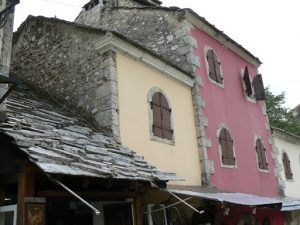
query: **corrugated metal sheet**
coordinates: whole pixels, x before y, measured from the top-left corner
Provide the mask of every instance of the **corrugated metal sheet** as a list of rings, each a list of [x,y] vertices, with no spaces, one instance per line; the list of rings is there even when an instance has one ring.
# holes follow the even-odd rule
[[[223,202],[231,203],[235,204],[251,206],[267,205],[272,204],[280,204],[283,202],[280,200],[275,198],[267,197],[263,197],[255,195],[249,194],[239,193],[219,192],[220,193],[202,192],[185,190],[167,189],[170,191],[176,194],[180,194],[197,197],[216,201]]]
[[[289,211],[300,210],[300,200],[296,199],[298,200],[285,200],[282,205],[281,211]]]
[[[23,87],[9,95],[7,102],[7,109],[8,121],[0,124],[0,128],[8,135],[13,137],[20,150],[27,154],[30,160],[46,172],[52,174],[60,174],[108,178],[150,181],[159,180],[163,181],[174,180],[182,180],[173,173],[162,172],[154,166],[146,162],[143,158],[130,149],[115,142],[113,138],[108,137],[92,129],[87,123],[75,117],[64,109],[60,109],[47,101],[39,97],[27,88]]]

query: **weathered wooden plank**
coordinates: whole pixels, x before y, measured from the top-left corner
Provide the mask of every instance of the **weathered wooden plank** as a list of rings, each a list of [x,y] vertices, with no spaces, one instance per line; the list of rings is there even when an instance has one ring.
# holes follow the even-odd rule
[[[20,225],[25,225],[25,205],[24,198],[27,197],[34,197],[34,188],[35,178],[35,174],[31,172],[21,172],[20,174],[19,172],[18,191],[18,197],[17,216],[17,224]],[[26,169],[28,169],[27,166]]]
[[[135,214],[135,218],[136,224],[134,225],[142,225],[143,223],[143,219],[142,202],[142,198],[140,194],[138,194],[135,198],[134,202]]]

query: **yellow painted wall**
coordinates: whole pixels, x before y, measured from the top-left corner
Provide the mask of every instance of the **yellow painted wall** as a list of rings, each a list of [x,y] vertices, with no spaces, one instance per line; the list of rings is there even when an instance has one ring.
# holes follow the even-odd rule
[[[197,145],[195,124],[193,108],[191,88],[160,72],[143,63],[137,61],[125,55],[117,54],[117,66],[119,94],[119,109],[120,129],[122,144],[131,148],[144,156],[146,160],[164,171],[176,172],[178,176],[183,177],[186,181],[173,182],[172,184],[191,185],[201,185],[201,177],[199,153]],[[175,145],[166,144],[156,141],[150,139],[149,116],[149,111],[147,99],[147,95],[152,87],[158,87],[164,91],[168,98],[172,111],[172,116],[175,139]]]
[[[275,146],[279,149],[280,154],[278,158],[279,162],[282,166],[281,176],[282,178],[285,182],[286,187],[285,188],[285,195],[289,197],[300,198],[300,194],[299,190],[300,184],[300,172],[299,174],[300,168],[300,144],[294,144],[277,137],[273,137],[275,142]],[[292,172],[293,174],[293,180],[287,180],[285,175],[284,170],[282,159],[283,152],[286,152],[289,158]]]

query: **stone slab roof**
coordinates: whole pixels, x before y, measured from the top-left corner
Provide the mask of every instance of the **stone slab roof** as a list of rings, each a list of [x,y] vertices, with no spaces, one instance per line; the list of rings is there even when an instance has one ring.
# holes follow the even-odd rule
[[[7,99],[7,121],[0,123],[0,129],[7,135],[13,137],[20,151],[24,152],[33,163],[47,173],[52,174],[58,174],[104,178],[124,179],[129,180],[154,181],[182,180],[173,173],[162,172],[154,166],[146,162],[143,157],[132,150],[115,142],[112,138],[106,136],[99,132],[94,130],[88,122],[82,121],[67,110],[51,103],[49,99],[39,97],[27,87],[23,86],[13,92]]]
[[[300,136],[294,135],[296,134],[291,133],[279,128],[273,127],[271,128],[273,136],[279,137],[291,143],[296,144],[300,144]]]

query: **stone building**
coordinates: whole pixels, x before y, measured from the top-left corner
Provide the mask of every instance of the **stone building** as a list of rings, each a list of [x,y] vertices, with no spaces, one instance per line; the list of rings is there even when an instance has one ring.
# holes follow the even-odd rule
[[[36,165],[56,180],[63,180],[56,174],[63,174],[63,179],[69,187],[84,191],[81,187],[74,185],[75,181],[81,183],[80,179],[90,177],[103,178],[99,187],[100,193],[94,195],[84,195],[89,201],[98,202],[100,208],[109,201],[115,201],[113,195],[121,196],[117,203],[124,204],[129,197],[134,204],[140,204],[136,214],[129,214],[138,220],[129,219],[124,224],[141,224],[141,216],[151,224],[155,218],[156,208],[164,208],[164,202],[178,205],[178,200],[172,195],[161,192],[156,188],[152,189],[148,184],[165,186],[165,181],[172,181],[173,185],[201,186],[201,169],[198,149],[192,97],[193,78],[176,65],[170,63],[153,52],[135,43],[119,33],[85,26],[60,20],[41,17],[29,17],[15,34],[13,44],[12,76],[28,86],[37,94],[26,94],[21,88],[22,104],[17,104],[12,100],[12,114],[8,124],[3,124],[5,134],[13,137],[20,149],[24,145],[23,149],[27,156],[34,159],[34,169]],[[55,194],[55,201],[63,201],[66,207],[64,212],[71,218],[72,209],[66,206],[70,202],[61,200],[67,193],[56,194],[57,189],[47,192],[38,190],[46,186],[48,181],[39,182],[39,177],[36,184],[30,184],[30,192],[18,195],[18,199],[25,197],[43,197],[43,202],[49,209],[49,217],[54,218],[52,199]],[[191,222],[206,202],[201,199],[188,199],[196,207],[179,207],[187,219]],[[50,103],[45,109],[42,99],[46,97],[73,114],[79,121],[72,126],[73,117],[59,114]],[[127,149],[136,149],[137,153],[144,156],[146,161],[165,171],[177,172],[177,177],[172,173],[164,173],[157,169],[146,164],[144,160],[134,157],[137,161],[130,159],[135,155]],[[115,220],[105,219],[105,213],[101,220],[91,219],[92,215],[83,214],[79,221],[86,217],[95,224],[110,224]],[[117,186],[109,185],[112,194],[106,196],[102,189],[105,182],[114,182]],[[111,145],[95,144],[93,136],[97,134],[105,136],[102,141]],[[57,125],[56,117],[72,121]],[[88,185],[88,192],[92,191],[96,181],[93,185]],[[132,199],[128,194],[128,190],[135,193]],[[27,204],[23,199],[17,205]],[[208,209],[204,217],[208,217],[210,211]],[[115,214],[109,218],[121,218]],[[42,176],[34,170],[36,177]],[[10,130],[19,130],[21,124],[21,131],[15,132]],[[23,185],[20,181],[13,185]],[[92,130],[86,129],[87,124]],[[121,188],[121,194],[116,191]],[[142,189],[135,189],[136,185]],[[29,109],[25,106],[30,103]],[[15,125],[14,120],[19,121]],[[139,200],[135,198],[137,193]],[[27,98],[32,95],[33,99]],[[140,212],[150,212],[145,214]]]
[[[17,0],[1,0],[0,3],[0,75],[7,77],[9,76],[10,66],[11,55],[12,43],[13,30],[14,10],[14,6],[20,2]],[[0,98],[5,94],[8,89],[7,90],[7,85],[3,84],[0,88]],[[3,110],[5,109],[5,104],[1,104],[1,101],[0,104],[0,116],[1,118],[5,118]],[[3,81],[0,83],[5,83],[8,81]]]
[[[150,5],[140,1],[120,1],[116,4],[112,1],[98,1],[98,5],[91,1],[86,4],[83,10],[76,19],[76,23],[97,27],[101,27],[117,31],[148,49],[155,52],[163,58],[177,65],[184,71],[192,76],[194,80],[193,95],[196,123],[198,146],[201,162],[201,174],[202,184],[214,186],[222,190],[239,194],[251,194],[255,196],[277,198],[283,194],[284,185],[282,182],[278,157],[279,152],[274,148],[264,102],[264,90],[262,77],[259,73],[260,60],[243,47],[213,25],[190,9],[181,9],[174,7],[162,7],[156,4]],[[249,207],[247,201],[227,207],[231,212],[229,216],[221,216],[218,223],[232,224],[243,223],[284,224],[284,215],[278,210],[272,210],[268,213],[261,208],[256,209],[256,215],[251,214],[253,206]],[[190,195],[201,196],[203,192],[186,188],[185,191]],[[185,193],[181,189],[179,193]],[[218,211],[221,215],[223,210]]]
[[[300,179],[300,175],[298,171],[300,170],[300,163],[299,165],[300,157],[300,137],[285,131],[281,129],[276,128],[272,128],[272,135],[277,149],[280,153],[279,161],[282,167],[281,174],[282,182],[285,186],[285,201],[283,204],[282,209],[286,214],[287,224],[295,225],[300,223],[300,196],[299,191]]]
[[[294,117],[296,121],[300,122],[300,105],[299,105],[293,109],[292,112]]]
[[[278,169],[277,153],[273,147],[263,101],[264,96],[261,76],[257,75],[260,62],[258,58],[190,9],[168,8],[160,6],[162,2],[155,0],[92,0],[86,4],[74,23],[40,17],[29,17],[15,34],[12,69],[12,76],[20,80],[41,96],[48,97],[67,110],[75,114],[112,142],[119,148],[118,154],[124,153],[122,146],[126,146],[144,156],[146,161],[166,171],[176,172],[177,176],[165,174],[156,178],[162,184],[169,180],[167,195],[149,187],[149,181],[155,186],[155,178],[142,179],[141,189],[133,189],[135,194],[136,224],[142,224],[141,214],[144,214],[144,224],[243,224],[284,224],[284,215],[278,210],[282,203],[277,198],[282,187],[277,183],[280,176]],[[83,127],[51,128],[48,123],[35,125],[30,122],[30,131],[39,132],[50,129],[50,134],[66,134],[58,142],[58,161],[53,160],[53,155],[46,150],[56,148],[56,144],[50,138],[50,144],[44,139],[36,143],[26,142],[26,138],[32,138],[32,132],[22,131],[22,136],[12,135],[21,148],[25,141],[27,155],[37,158],[39,166],[39,157],[42,151],[41,165],[49,160],[61,168],[65,163],[69,166],[66,181],[74,188],[79,188],[71,178],[74,170],[93,171],[100,165],[93,161],[93,168],[82,167],[86,156],[90,156],[89,137],[83,143],[80,137],[76,142],[76,135],[83,136],[92,135]],[[26,113],[25,120],[34,120],[36,116],[45,113],[39,111],[38,100],[33,103],[33,115]],[[59,159],[66,151],[71,152],[81,165]],[[35,192],[35,198],[41,193],[50,198],[57,190],[49,192]],[[113,160],[121,169],[130,167],[130,164]],[[188,204],[178,205],[176,194],[182,196]],[[127,191],[132,189],[133,184],[124,182],[122,187]],[[129,171],[125,170],[128,180],[133,181],[135,176]],[[10,126],[19,130],[19,124],[12,119]],[[114,180],[120,177],[109,174],[106,178]],[[66,138],[69,145],[75,142],[76,146],[63,146]],[[100,154],[103,149],[98,147],[92,152]],[[43,172],[51,173],[51,167],[44,167]],[[99,224],[111,224],[104,218]],[[20,111],[28,110],[22,103]],[[115,190],[120,186],[109,186]],[[144,188],[152,190],[147,194]],[[85,152],[77,151],[83,147]],[[185,181],[178,181],[181,176]],[[70,205],[68,213],[73,210]],[[60,193],[59,199],[65,194]],[[122,198],[121,203],[127,202]],[[38,149],[31,145],[38,145]]]

